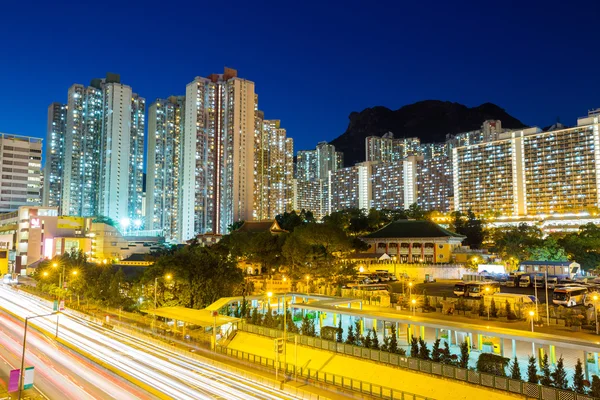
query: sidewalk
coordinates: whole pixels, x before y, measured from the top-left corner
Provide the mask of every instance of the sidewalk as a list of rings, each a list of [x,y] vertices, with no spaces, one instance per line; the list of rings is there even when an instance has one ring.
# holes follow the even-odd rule
[[[298,366],[344,376],[350,378],[388,387],[440,400],[463,400],[492,398],[499,400],[513,400],[523,396],[513,395],[506,392],[483,388],[463,383],[387,366],[313,348],[298,345],[297,358]],[[268,358],[274,358],[274,343],[272,339],[244,332],[239,331],[227,348],[238,350]],[[292,344],[287,346],[287,362],[295,365],[295,346]]]

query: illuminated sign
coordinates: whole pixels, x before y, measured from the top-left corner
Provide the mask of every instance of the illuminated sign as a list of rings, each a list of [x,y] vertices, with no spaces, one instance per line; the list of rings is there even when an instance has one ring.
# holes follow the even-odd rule
[[[31,218],[30,223],[30,228],[40,228],[41,226],[40,219],[38,218]]]

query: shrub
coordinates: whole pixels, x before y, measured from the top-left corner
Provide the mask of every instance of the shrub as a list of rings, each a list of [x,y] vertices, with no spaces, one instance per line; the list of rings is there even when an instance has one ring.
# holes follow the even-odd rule
[[[554,371],[552,375],[554,386],[560,389],[568,389],[568,384],[567,375],[564,366],[563,358],[561,356],[558,361]]]
[[[440,344],[441,340],[438,338],[434,342],[431,354],[432,361],[437,362],[441,362],[442,356],[442,351],[444,351],[440,348]]]
[[[527,371],[527,382],[536,384],[540,381],[539,380],[537,373],[537,368],[536,361],[535,357],[531,356],[530,355]]]
[[[458,365],[459,367],[463,368],[467,368],[469,363],[469,347],[466,341],[463,341],[460,346],[460,359]]]
[[[490,313],[492,317],[497,317],[497,310],[495,302],[493,298],[491,299],[490,308]]]
[[[379,348],[379,342],[377,334],[374,327],[372,329],[372,335],[371,348],[374,349],[378,350]]]
[[[509,363],[509,359],[495,354],[489,353],[481,353],[478,359],[476,368],[478,372],[488,373],[499,376],[506,376],[505,369]]]
[[[419,356],[419,349],[417,337],[411,336],[410,349],[410,356],[418,358]]]
[[[582,364],[580,359],[578,359],[577,362],[573,379],[573,390],[577,392],[578,393],[585,393],[584,382],[585,379],[584,376]]]
[[[398,353],[399,348],[398,350],[397,335],[395,325],[392,325],[391,330],[391,334],[390,338],[389,349],[388,351],[391,353]]]
[[[356,339],[354,333],[353,326],[351,325],[349,325],[347,335],[346,342],[345,342],[346,344],[355,345],[356,343]]]
[[[552,379],[547,354],[544,354],[544,356],[542,360],[541,371],[542,375],[539,383],[545,386],[552,386]]]
[[[518,362],[517,357],[515,357],[511,366],[511,378],[514,379],[518,380],[522,380],[520,369]]]
[[[423,359],[424,360],[429,360],[430,358],[430,352],[428,348],[427,349],[427,344],[420,336],[419,339],[419,358]]]

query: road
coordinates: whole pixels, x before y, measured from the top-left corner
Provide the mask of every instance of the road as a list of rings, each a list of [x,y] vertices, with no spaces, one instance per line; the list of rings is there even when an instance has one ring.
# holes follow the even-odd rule
[[[33,330],[28,330],[27,341],[26,366],[35,366],[35,390],[41,393],[40,397],[50,399],[152,399],[156,397],[145,392],[136,386],[114,375],[54,342]],[[4,382],[8,382],[10,370],[20,368],[22,352],[23,323],[3,312],[0,315],[0,357],[2,361],[0,365],[0,377]],[[30,395],[37,393],[26,393]]]
[[[297,398],[282,391],[272,389],[268,386],[220,369],[206,362],[160,347],[144,340],[106,329],[101,326],[70,315],[60,315],[59,336],[64,340],[104,363],[151,387],[170,398],[190,400],[203,399],[290,399]],[[0,306],[21,317],[48,313],[52,311],[50,302],[20,292],[0,284]],[[56,325],[56,317],[44,317],[29,321],[31,325],[38,326],[48,331],[54,332]]]

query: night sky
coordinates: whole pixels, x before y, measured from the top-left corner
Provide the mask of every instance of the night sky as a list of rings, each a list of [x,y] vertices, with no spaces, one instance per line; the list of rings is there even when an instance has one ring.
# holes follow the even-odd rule
[[[66,102],[67,88],[74,83],[88,84],[92,77],[103,77],[107,71],[121,74],[121,80],[151,103],[155,98],[184,94],[186,84],[196,77],[222,72],[224,65],[238,70],[239,76],[255,82],[260,108],[268,119],[280,119],[294,141],[296,150],[313,148],[319,140],[332,140],[346,130],[349,113],[380,104],[393,109],[424,99],[451,100],[471,106],[493,101],[527,124],[545,126],[557,121],[572,125],[591,108],[600,108],[600,1],[572,2],[556,1],[510,2],[346,1],[209,2],[199,1],[128,1],[122,0],[64,6],[52,1],[4,1],[0,9],[0,132],[45,137],[48,104],[54,101]]]

